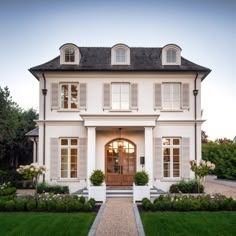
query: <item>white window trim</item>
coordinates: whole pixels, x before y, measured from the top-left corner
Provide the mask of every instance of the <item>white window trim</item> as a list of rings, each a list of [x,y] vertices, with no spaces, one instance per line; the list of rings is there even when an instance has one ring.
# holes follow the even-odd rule
[[[70,44],[64,44],[64,45],[60,47],[60,64],[71,65],[79,65],[80,59],[81,59],[81,55],[78,47],[74,44],[68,43]],[[74,62],[66,62],[65,59],[65,50],[67,49],[73,49],[75,52],[75,58]]]
[[[79,111],[80,104],[79,103],[79,83],[75,82],[63,82],[59,83],[59,109],[60,107],[59,111]],[[77,108],[62,108],[61,103],[62,105],[62,100],[61,96],[62,92],[62,85],[68,85],[68,105],[72,106],[71,105],[70,103],[71,99],[71,85],[76,85],[77,87]]]
[[[180,137],[175,137],[171,136],[173,137],[162,137],[162,180],[171,181],[176,181],[181,179],[182,173],[182,138]],[[171,153],[170,158],[170,177],[164,177],[164,160],[163,149],[166,148],[171,148],[170,153]],[[180,154],[179,163],[179,177],[173,177],[173,158],[173,148],[174,148],[177,147],[179,148],[179,156]],[[163,145],[163,139],[167,138],[165,139],[171,139],[171,145]],[[180,144],[178,145],[173,145],[173,139],[178,139],[180,140]]]
[[[162,83],[161,86],[162,86],[161,93],[162,93],[161,96],[161,104],[162,102],[161,107],[162,107],[161,111],[167,112],[168,111],[170,112],[183,111],[182,106],[182,86],[180,85],[183,85],[179,82],[164,82],[166,83]],[[179,92],[180,91],[179,97],[180,101],[179,108],[165,108],[164,103],[164,90],[163,85],[166,84],[179,84],[180,88]]]
[[[118,44],[114,46],[113,46],[111,50],[111,65],[130,65],[130,48],[127,46],[123,44]],[[117,62],[116,59],[116,50],[118,49],[124,49],[126,54],[126,61],[124,62]]]
[[[78,153],[79,155],[79,150],[78,146],[79,138],[77,137],[69,137],[71,138],[66,137],[62,137],[58,140],[60,140],[60,147],[59,151],[60,149],[59,162],[59,181],[61,181],[74,180],[74,181],[79,179],[78,172],[78,162],[79,158]],[[61,176],[61,149],[63,148],[67,148],[68,152],[68,170],[67,168],[68,174],[71,174],[71,168],[70,164],[71,164],[70,154],[71,148],[75,148],[76,147],[77,149],[77,177],[68,177],[68,176],[64,178],[62,177]],[[70,145],[70,140],[73,139],[77,139],[77,145]],[[62,139],[67,139],[68,141],[68,145],[62,145],[61,142]]]
[[[181,65],[181,51],[182,49],[177,45],[173,44],[169,44],[165,46],[162,49],[161,60],[162,58],[162,65]],[[176,62],[167,62],[167,51],[170,49],[172,49],[176,51]]]
[[[131,104],[130,106],[131,98],[131,89],[130,82],[112,82],[111,85],[111,93],[110,97],[111,101],[111,107],[110,111],[113,112],[131,112]],[[112,105],[113,100],[112,99],[113,96],[112,91],[112,85],[114,84],[128,84],[129,86],[129,108],[127,109],[122,109],[124,108],[120,109],[113,109],[113,103]]]

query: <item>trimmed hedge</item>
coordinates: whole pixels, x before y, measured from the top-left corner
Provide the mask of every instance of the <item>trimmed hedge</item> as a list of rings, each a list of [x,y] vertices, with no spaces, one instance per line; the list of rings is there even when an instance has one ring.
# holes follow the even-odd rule
[[[90,198],[87,202],[83,196],[79,197],[76,195],[64,195],[56,194],[58,195],[50,194],[42,194],[40,195],[39,196],[39,200],[38,207],[36,204],[33,197],[28,196],[20,198],[8,199],[0,199],[0,211],[35,211],[62,212],[77,212],[82,211],[87,212],[92,211],[95,206],[95,200]]]
[[[227,198],[226,196],[218,194],[214,194],[216,195],[200,195],[196,196],[188,195],[161,195],[152,202],[149,199],[145,198],[142,201],[142,209],[146,211],[226,211],[224,210],[231,211],[235,211],[236,209],[236,201],[231,198]]]
[[[186,180],[182,180],[176,183],[177,184],[172,184],[170,187],[169,192],[172,193],[198,193],[198,182],[196,180],[184,181]],[[204,192],[204,187],[201,183],[199,189],[201,194],[202,193]]]
[[[68,186],[54,185],[49,185],[45,183],[40,183],[38,186],[37,191],[39,194],[46,193],[63,194],[69,194],[69,190]]]

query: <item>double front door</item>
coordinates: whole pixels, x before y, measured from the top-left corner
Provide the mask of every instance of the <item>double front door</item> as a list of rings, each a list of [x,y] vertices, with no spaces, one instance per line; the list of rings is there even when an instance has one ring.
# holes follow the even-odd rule
[[[106,152],[106,158],[105,165],[106,174],[105,172],[106,178],[106,184],[109,186],[130,186],[134,183],[133,182],[134,175],[136,171],[136,149],[135,145],[131,142],[127,140],[123,139],[116,139],[107,144],[105,148]]]

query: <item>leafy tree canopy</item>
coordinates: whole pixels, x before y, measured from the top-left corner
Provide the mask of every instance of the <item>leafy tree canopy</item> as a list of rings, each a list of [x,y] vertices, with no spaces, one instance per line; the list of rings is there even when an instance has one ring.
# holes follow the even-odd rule
[[[19,107],[18,104],[13,101],[9,91],[8,87],[0,88],[0,156],[1,168],[5,166],[5,168],[12,167],[17,167],[19,162],[23,164],[32,161],[32,144],[25,135],[29,131],[34,128],[36,124],[35,124],[34,120],[38,118],[38,114],[33,108],[26,110]]]

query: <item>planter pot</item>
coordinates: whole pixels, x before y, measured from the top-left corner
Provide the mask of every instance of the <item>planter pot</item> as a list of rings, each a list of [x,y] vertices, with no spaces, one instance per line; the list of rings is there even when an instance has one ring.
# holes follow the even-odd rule
[[[141,186],[135,185],[133,182],[133,202],[135,203],[136,201],[140,201],[144,198],[146,198],[150,199],[150,186],[146,185],[147,186]]]
[[[97,201],[104,202],[106,201],[106,186],[105,184],[101,186],[89,186],[88,189],[88,197],[90,198],[94,198],[96,202]]]

